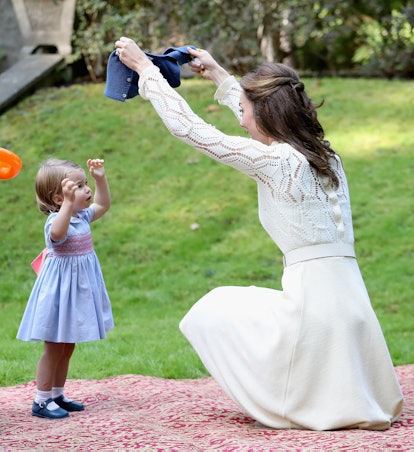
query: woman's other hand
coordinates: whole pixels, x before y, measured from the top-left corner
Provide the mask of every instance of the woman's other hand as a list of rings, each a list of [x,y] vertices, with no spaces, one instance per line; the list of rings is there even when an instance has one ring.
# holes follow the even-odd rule
[[[135,41],[129,38],[125,37],[121,37],[115,44],[116,52],[121,62],[139,74],[148,67],[153,64],[142,50]]]
[[[195,49],[188,47],[187,49],[190,55],[194,57],[192,61],[188,63],[192,71],[201,75],[205,78],[212,80],[218,87],[230,74],[223,68],[219,65],[209,52],[203,49]]]

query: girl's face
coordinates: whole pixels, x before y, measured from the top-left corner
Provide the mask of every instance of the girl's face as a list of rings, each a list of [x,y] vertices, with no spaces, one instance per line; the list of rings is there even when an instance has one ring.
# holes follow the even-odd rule
[[[240,124],[252,138],[262,143],[267,145],[271,144],[272,140],[261,132],[258,129],[253,110],[253,105],[247,98],[244,92],[242,92],[240,98],[240,106],[242,115],[242,119],[240,120]]]
[[[81,210],[87,208],[91,205],[92,199],[92,189],[89,187],[84,170],[73,170],[67,174],[67,178],[72,181],[76,184],[75,197],[73,207],[73,211],[75,215]]]

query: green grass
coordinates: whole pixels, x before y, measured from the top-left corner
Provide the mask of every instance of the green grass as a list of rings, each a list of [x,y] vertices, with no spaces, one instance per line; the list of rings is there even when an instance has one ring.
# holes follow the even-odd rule
[[[194,302],[210,289],[220,285],[260,285],[279,288],[282,270],[281,255],[258,223],[255,182],[197,153],[168,134],[148,103],[139,98],[123,103],[104,98],[102,85],[75,85],[65,88],[42,89],[0,117],[0,145],[17,153],[23,159],[23,170],[15,179],[0,182],[0,257],[0,386],[11,385],[33,380],[42,343],[25,343],[14,339],[35,277],[29,263],[44,246],[43,235],[44,216],[37,211],[33,183],[40,162],[50,156],[68,158],[83,164],[90,157],[104,157],[114,203],[107,215],[93,225],[93,237],[112,303],[116,327],[104,341],[79,344],[72,359],[69,378],[103,378],[113,375],[134,373],[173,378],[194,378],[206,375],[206,371],[178,328],[179,321]],[[363,275],[396,365],[414,362],[414,269],[414,200],[414,107],[412,81],[333,79],[306,79],[308,90],[315,102],[326,101],[319,114],[329,140],[342,157],[347,171],[353,205],[356,247]],[[208,81],[185,80],[179,89],[199,114],[228,133],[243,134],[231,112],[224,108],[210,111],[214,87]]]

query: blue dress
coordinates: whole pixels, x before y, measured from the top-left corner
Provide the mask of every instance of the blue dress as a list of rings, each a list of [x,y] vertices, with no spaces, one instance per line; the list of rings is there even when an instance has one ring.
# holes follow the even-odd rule
[[[50,238],[51,223],[57,214],[53,213],[49,215],[45,225],[45,238],[48,254],[41,271],[34,285],[16,337],[25,341],[41,341],[75,343],[105,339],[107,331],[111,330],[114,326],[111,306],[103,278],[99,262],[93,247],[90,224],[94,214],[93,208],[88,208],[79,212],[78,217],[72,217],[69,226],[67,236],[59,242],[52,242]]]

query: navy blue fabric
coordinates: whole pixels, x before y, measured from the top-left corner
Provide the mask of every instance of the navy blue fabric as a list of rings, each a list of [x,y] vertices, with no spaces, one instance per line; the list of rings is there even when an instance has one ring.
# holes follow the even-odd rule
[[[110,55],[108,62],[106,84],[104,94],[107,97],[120,101],[124,101],[139,95],[138,86],[139,75],[121,62],[115,50]],[[187,52],[187,47],[196,48],[193,46],[183,46],[179,47],[170,47],[161,55],[144,52],[154,64],[160,68],[160,72],[172,87],[177,87],[181,84],[180,75],[180,66],[191,61],[193,57]]]

